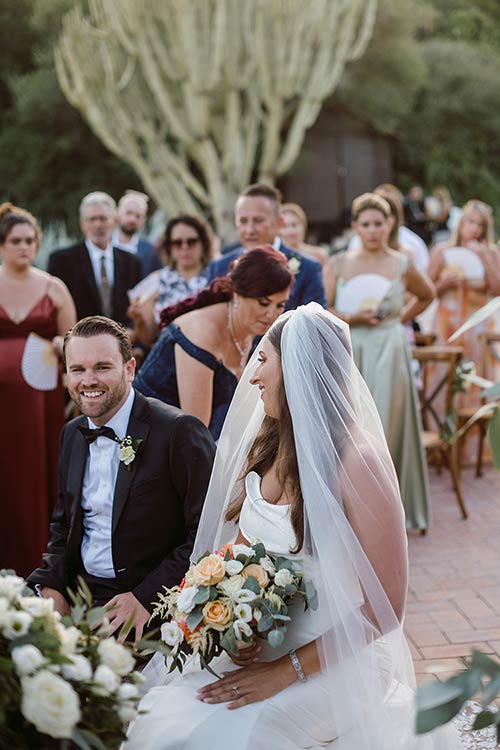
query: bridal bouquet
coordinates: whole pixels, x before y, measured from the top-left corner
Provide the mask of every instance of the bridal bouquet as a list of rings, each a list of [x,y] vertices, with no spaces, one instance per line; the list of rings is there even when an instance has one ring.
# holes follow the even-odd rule
[[[116,750],[125,738],[126,724],[135,717],[139,696],[137,684],[144,679],[134,671],[135,660],[129,648],[106,636],[106,623],[95,629],[105,612],[102,608],[90,610],[90,592],[84,587],[74,598],[70,616],[63,619],[54,609],[52,600],[35,596],[22,579],[9,571],[0,571],[0,747],[12,750],[50,750],[58,748],[80,748],[84,750]]]
[[[226,545],[222,550],[211,554],[207,552],[196,564],[192,564],[181,584],[160,593],[153,615],[168,620],[161,628],[163,642],[161,651],[171,659],[170,671],[182,669],[188,654],[198,654],[204,667],[224,650],[235,654],[252,644],[254,637],[265,638],[271,647],[278,647],[284,640],[290,618],[288,607],[294,601],[303,600],[305,609],[316,607],[316,592],[310,581],[306,580],[302,571],[296,570],[293,562],[286,557],[272,557],[259,541],[250,546],[239,544]]]

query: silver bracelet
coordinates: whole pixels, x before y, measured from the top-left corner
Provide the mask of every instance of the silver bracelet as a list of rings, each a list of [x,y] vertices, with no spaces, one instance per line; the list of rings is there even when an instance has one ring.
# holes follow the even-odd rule
[[[294,648],[288,654],[299,681],[304,682],[308,680],[304,672],[300,661]]]

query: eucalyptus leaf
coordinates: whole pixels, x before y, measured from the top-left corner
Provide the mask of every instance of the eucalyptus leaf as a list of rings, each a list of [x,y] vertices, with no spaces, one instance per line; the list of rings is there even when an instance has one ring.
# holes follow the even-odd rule
[[[252,549],[254,550],[255,554],[254,558],[255,562],[259,562],[261,558],[265,557],[267,553],[265,547],[261,542],[252,545]]]
[[[482,395],[485,398],[500,398],[500,382],[498,382],[483,390]]]
[[[194,604],[203,604],[208,601],[210,592],[208,586],[200,586],[200,587],[193,600]]]
[[[493,462],[496,469],[500,469],[500,410],[498,407],[490,418],[488,423],[487,434],[491,449]]]
[[[479,670],[483,673],[488,675],[493,678],[500,674],[500,663],[489,656],[476,649],[473,649],[469,665],[472,668]]]
[[[221,641],[221,645],[223,649],[231,653],[236,654],[238,653],[237,641],[232,627],[225,632],[223,637]]]
[[[484,710],[478,714],[475,718],[472,728],[473,730],[477,730],[482,729],[493,724],[497,723],[497,713],[493,713],[487,710]]]
[[[87,612],[87,617],[86,615],[87,622],[91,628],[95,628],[106,615],[107,611],[105,607],[95,607]]]
[[[189,630],[193,631],[203,620],[203,612],[201,607],[196,607],[188,616],[186,620],[186,624]]]
[[[500,692],[500,675],[494,678],[484,687],[483,692],[481,699],[481,704],[483,708],[486,708],[497,696]]]
[[[256,594],[260,594],[260,586],[257,580],[254,576],[249,576],[247,577],[242,588],[250,591]]]
[[[291,617],[287,615],[279,614],[273,614],[272,616],[274,620],[283,621],[291,621]]]
[[[280,646],[283,642],[285,637],[283,630],[279,629],[273,629],[268,633],[267,638],[269,644],[272,648],[276,648]]]
[[[261,633],[265,632],[271,628],[273,624],[273,615],[267,614],[262,616],[257,625],[257,631]]]

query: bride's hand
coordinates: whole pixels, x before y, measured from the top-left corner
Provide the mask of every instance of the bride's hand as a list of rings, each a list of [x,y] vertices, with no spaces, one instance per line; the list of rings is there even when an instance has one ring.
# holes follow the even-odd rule
[[[298,679],[288,656],[286,656],[272,662],[258,662],[241,669],[225,673],[223,678],[202,688],[198,692],[198,699],[206,703],[212,704],[228,702],[227,708],[231,710],[255,702],[269,698],[283,690]]]

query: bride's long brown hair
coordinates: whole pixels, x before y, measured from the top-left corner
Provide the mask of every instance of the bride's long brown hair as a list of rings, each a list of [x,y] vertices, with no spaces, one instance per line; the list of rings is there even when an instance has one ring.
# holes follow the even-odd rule
[[[279,484],[284,489],[286,488],[291,498],[291,521],[296,537],[296,547],[289,552],[297,552],[302,548],[304,540],[304,527],[303,504],[291,414],[287,402],[282,374],[280,372],[280,380],[277,393],[279,413],[278,419],[266,415],[249,452],[246,465],[240,479],[244,479],[248,473],[255,470],[262,478],[276,463],[276,473]],[[281,335],[288,318],[277,321],[268,332],[267,338],[281,358]],[[245,496],[245,489],[241,493],[228,508],[226,519],[238,521]]]

